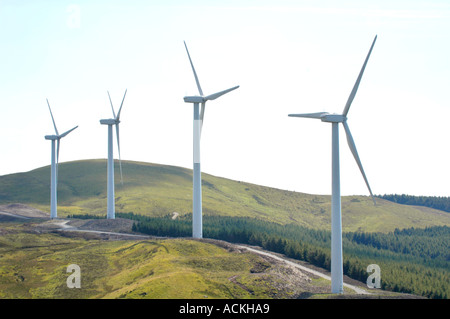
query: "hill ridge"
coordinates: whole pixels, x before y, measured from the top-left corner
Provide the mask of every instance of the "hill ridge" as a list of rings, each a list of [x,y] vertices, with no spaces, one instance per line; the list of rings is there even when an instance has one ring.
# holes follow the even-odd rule
[[[284,224],[294,224],[317,229],[330,229],[330,195],[319,195],[295,192],[225,178],[203,173],[202,177],[203,189],[203,211],[205,215],[248,217]],[[116,212],[131,212],[142,215],[160,217],[177,212],[181,215],[191,214],[192,208],[192,170],[176,166],[135,161],[122,161],[124,176],[124,184],[116,183]],[[450,214],[432,208],[400,205],[379,198],[375,207],[369,196],[342,196],[343,231],[374,231],[387,232],[405,228],[450,225]],[[58,214],[63,217],[74,214],[83,214],[106,215],[106,159],[93,159],[60,163],[59,168],[58,197]],[[26,172],[0,176],[0,205],[18,202],[28,204],[47,212],[49,208],[50,171],[49,165]]]

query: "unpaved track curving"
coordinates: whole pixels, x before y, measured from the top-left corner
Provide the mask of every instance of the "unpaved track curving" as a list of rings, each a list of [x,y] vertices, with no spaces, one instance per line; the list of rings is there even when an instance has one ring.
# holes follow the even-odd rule
[[[75,222],[74,220],[62,219],[58,219],[50,220],[48,214],[23,204],[12,204],[8,205],[0,205],[0,217],[9,218],[27,219],[36,218],[42,218],[47,219],[37,227],[57,231],[85,233],[97,234],[103,236],[108,236],[120,239],[131,239],[168,238],[128,233],[131,231],[131,225],[123,220],[87,220]],[[242,250],[268,257],[296,268],[302,271],[331,281],[331,277],[321,272],[287,259],[280,255],[243,245],[226,243],[226,245],[235,249]],[[363,295],[372,295],[371,293],[355,285],[344,283],[344,287],[354,290],[356,294]],[[217,245],[221,241],[205,239],[204,240]],[[176,218],[178,213],[173,213],[172,218]],[[119,231],[114,231],[120,223]]]
[[[227,243],[231,246],[237,249],[246,250],[251,252],[257,254],[272,258],[278,261],[283,262],[302,271],[331,281],[331,277],[318,271],[305,266],[299,264],[277,255],[269,252],[253,248],[243,245]],[[108,235],[117,236],[125,239],[136,238],[134,239],[155,238],[167,238],[165,237],[158,237],[146,235],[131,234],[127,233],[114,232],[99,230],[92,230],[80,229],[70,225],[68,225],[69,220],[55,220],[54,224],[62,227],[58,230],[65,231],[72,231],[77,232],[92,233],[104,235]],[[344,287],[354,290],[356,294],[363,295],[371,295],[371,293],[357,286],[346,283],[344,283]],[[214,243],[214,239],[210,242]]]
[[[281,257],[275,255],[269,252],[260,250],[245,246],[239,245],[234,245],[237,247],[243,249],[245,249],[254,253],[270,257],[276,259],[276,260],[284,262],[291,266],[295,267],[301,270],[320,277],[331,281],[331,277],[320,272],[304,266],[291,261]],[[356,294],[370,295],[372,293],[370,293],[363,289],[351,284],[344,283],[344,287],[346,287],[354,290]]]

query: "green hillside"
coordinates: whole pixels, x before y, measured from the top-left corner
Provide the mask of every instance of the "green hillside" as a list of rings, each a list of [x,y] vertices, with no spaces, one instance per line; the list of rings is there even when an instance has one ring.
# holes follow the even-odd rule
[[[195,240],[190,238],[144,239],[122,239],[86,232],[66,232],[54,231],[54,226],[64,220],[52,220],[39,219],[31,220],[16,219],[0,222],[0,299],[286,299],[361,298],[421,298],[416,296],[380,290],[367,289],[361,284],[356,285],[368,294],[364,295],[357,294],[352,287],[345,287],[344,294],[337,296],[330,294],[330,281],[273,258],[258,254],[226,242],[211,239]],[[118,218],[111,222],[105,219],[71,220],[74,225],[101,228],[114,226],[124,230],[130,227],[128,220]],[[80,285],[76,288],[70,287],[72,273],[67,266],[76,264],[80,271]],[[300,263],[305,266],[312,267],[306,263]]]
[[[100,240],[92,238],[66,237],[53,233],[37,233],[33,231],[34,224],[0,224],[0,259],[0,299],[73,299],[104,298],[108,299],[127,298],[137,299],[146,298],[194,299],[213,298],[289,298],[305,291],[317,290],[305,276],[297,278],[295,286],[283,284],[283,269],[254,254],[233,250],[210,243],[186,239],[148,240]],[[81,289],[70,289],[67,285],[68,272],[67,267],[72,264],[79,265],[81,274]],[[323,293],[326,288],[317,291]]]
[[[203,211],[205,215],[241,217],[250,217],[282,224],[294,224],[316,229],[330,229],[330,196],[314,195],[288,191],[217,177],[203,173]],[[124,181],[122,185],[116,168],[116,211],[156,217],[162,217],[177,212],[181,215],[189,214],[192,209],[192,171],[184,168],[146,163],[127,161],[122,161]],[[342,199],[343,217],[343,231],[387,232],[411,227],[422,228],[429,226],[450,226],[450,214],[430,208],[398,204],[378,198],[376,207],[368,196],[349,196]],[[58,213],[60,217],[76,214],[106,215],[106,160],[87,160],[63,163],[59,165],[58,200]],[[50,167],[46,166],[29,172],[0,176],[0,204],[25,203],[49,212]]]

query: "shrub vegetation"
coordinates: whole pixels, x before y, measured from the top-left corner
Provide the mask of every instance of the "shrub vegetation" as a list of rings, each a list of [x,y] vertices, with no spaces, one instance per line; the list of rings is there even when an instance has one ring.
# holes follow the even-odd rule
[[[344,274],[354,279],[365,282],[370,274],[366,271],[368,264],[378,264],[381,269],[381,281],[382,289],[398,292],[409,293],[437,299],[446,299],[450,297],[449,276],[450,255],[448,249],[448,243],[450,239],[450,227],[444,226],[436,226],[423,229],[410,228],[387,233],[347,232],[343,234],[344,260]],[[223,240],[231,242],[259,246],[267,250],[283,254],[288,257],[308,262],[316,266],[330,270],[330,246],[331,236],[329,231],[323,230],[315,230],[296,225],[283,225],[246,217],[212,216],[205,215],[203,219],[203,237]],[[138,215],[131,213],[116,213],[117,217],[135,220],[133,231],[157,236],[180,237],[190,237],[192,232],[192,221],[190,213],[174,220],[169,217],[153,217]]]

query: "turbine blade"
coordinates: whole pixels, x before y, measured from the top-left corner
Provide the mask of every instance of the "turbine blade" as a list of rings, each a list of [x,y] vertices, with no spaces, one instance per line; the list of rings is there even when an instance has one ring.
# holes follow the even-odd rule
[[[50,112],[53,124],[55,129],[56,135],[59,135],[54,119],[49,103],[47,98],[46,101],[47,99],[47,102]]]
[[[75,127],[65,132],[58,137],[62,138],[65,137],[67,135],[78,127],[79,126],[75,126]]]
[[[206,102],[202,102],[201,106],[200,121],[200,138],[201,136],[202,129],[204,116],[205,110],[205,106]]]
[[[119,123],[117,123],[116,126],[116,133],[118,149],[119,161],[120,173],[121,179],[121,183],[123,186],[123,182],[122,167],[121,163],[120,146],[119,129]]]
[[[56,186],[57,188],[58,180],[58,168],[59,160],[60,144],[60,138],[58,138],[57,141],[57,151],[56,168],[56,177],[55,175],[56,179]]]
[[[112,110],[113,114],[113,117],[116,118],[116,114],[115,114],[113,106],[109,92],[110,91],[107,91],[108,95]]]
[[[240,87],[238,86],[237,86],[218,92],[207,96],[203,99],[206,101],[211,100],[214,100],[223,95]]]
[[[119,109],[119,111],[117,115],[116,120],[119,120],[120,119],[120,115],[123,104],[127,91],[127,88],[125,91],[121,105]]]
[[[290,114],[287,116],[292,117],[297,117],[310,118],[321,119],[321,117],[330,113],[324,112],[319,112],[315,113],[311,113],[295,114]]]
[[[362,164],[358,155],[355,144],[353,139],[349,128],[345,120],[343,123],[342,121],[345,130],[348,144],[351,151],[355,159],[364,179],[370,194],[373,200],[374,204],[375,206],[376,204],[375,199],[372,192],[368,182],[367,178],[363,169]]]
[[[200,85],[198,77],[196,72],[192,61],[190,56],[185,40],[184,43],[189,59],[194,75],[195,79],[199,92],[200,95],[203,96],[203,92]]]
[[[368,54],[363,65],[355,84],[348,99],[344,109],[343,114],[345,116],[347,116],[349,109],[358,89],[360,82],[371,53],[375,43],[377,36],[375,36],[375,37],[372,44]]]

